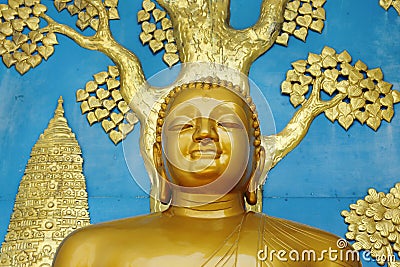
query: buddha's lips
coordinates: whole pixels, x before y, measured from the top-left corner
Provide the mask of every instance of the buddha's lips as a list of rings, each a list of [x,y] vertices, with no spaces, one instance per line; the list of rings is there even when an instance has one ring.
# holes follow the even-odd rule
[[[219,151],[214,149],[209,149],[203,149],[193,150],[190,154],[192,159],[201,159],[199,158],[206,159],[219,159],[221,155],[222,152]]]

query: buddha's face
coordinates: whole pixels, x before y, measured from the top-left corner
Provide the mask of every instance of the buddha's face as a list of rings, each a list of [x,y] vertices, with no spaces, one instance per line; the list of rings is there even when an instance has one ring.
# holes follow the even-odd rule
[[[196,187],[206,185],[221,179],[232,187],[236,185],[243,177],[248,176],[248,166],[251,166],[253,147],[252,126],[251,112],[245,101],[233,92],[223,87],[209,89],[185,89],[176,96],[167,113],[162,130],[163,159],[166,165],[170,180],[177,185],[184,187]],[[226,185],[219,185],[217,191],[222,188],[226,188]]]

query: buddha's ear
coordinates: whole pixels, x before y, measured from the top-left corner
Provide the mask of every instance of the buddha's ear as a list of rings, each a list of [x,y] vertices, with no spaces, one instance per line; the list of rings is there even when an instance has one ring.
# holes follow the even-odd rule
[[[246,202],[250,205],[255,205],[257,202],[257,190],[261,180],[261,176],[263,172],[263,170],[265,166],[265,150],[261,145],[259,155],[255,157],[257,161],[256,166],[253,172],[249,181],[247,189],[245,193]]]
[[[169,203],[171,199],[171,191],[165,169],[162,157],[162,151],[161,147],[159,143],[155,143],[153,146],[153,158],[155,167],[157,172],[157,176],[160,177],[161,175],[161,179],[159,179],[160,186],[159,187],[159,200],[160,200],[162,204],[169,204]]]

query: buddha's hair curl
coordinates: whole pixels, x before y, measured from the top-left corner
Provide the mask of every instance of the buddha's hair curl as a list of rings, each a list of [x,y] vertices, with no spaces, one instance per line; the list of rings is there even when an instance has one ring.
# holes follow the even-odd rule
[[[249,108],[252,113],[252,120],[253,134],[255,138],[253,143],[255,151],[255,155],[257,162],[260,158],[261,144],[261,135],[260,126],[256,109],[256,107],[251,97],[237,85],[234,85],[230,82],[222,80],[212,77],[207,77],[202,81],[192,82],[175,87],[166,95],[161,103],[161,107],[158,113],[157,123],[156,130],[156,142],[161,148],[161,141],[162,129],[169,105],[173,102],[174,98],[181,92],[187,89],[194,89],[211,90],[215,88],[222,87],[230,90],[234,92],[244,100],[247,104]]]

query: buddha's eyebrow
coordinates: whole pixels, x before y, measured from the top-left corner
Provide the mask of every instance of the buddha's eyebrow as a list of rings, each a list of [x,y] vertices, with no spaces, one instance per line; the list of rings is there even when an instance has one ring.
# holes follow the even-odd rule
[[[197,107],[193,104],[189,103],[185,103],[184,105],[180,105],[176,108],[173,111],[173,115],[176,116],[185,115],[185,116],[193,118],[201,116],[201,113]]]

